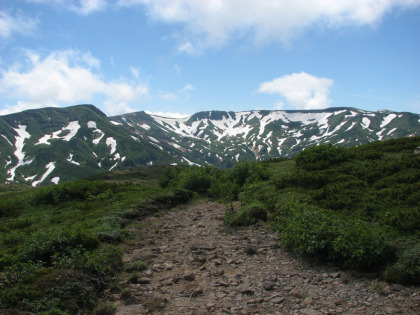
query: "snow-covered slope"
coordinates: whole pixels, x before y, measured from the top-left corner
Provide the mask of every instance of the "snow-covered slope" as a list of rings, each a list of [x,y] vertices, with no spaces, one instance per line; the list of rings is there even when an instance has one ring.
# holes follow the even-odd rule
[[[97,172],[142,165],[182,164],[197,165],[212,165],[220,167],[231,167],[235,162],[243,160],[260,160],[272,158],[292,156],[309,146],[321,143],[331,143],[335,145],[351,146],[377,140],[420,135],[420,115],[409,113],[397,113],[388,111],[372,112],[351,108],[331,108],[323,110],[303,111],[272,111],[260,110],[237,112],[210,111],[197,113],[187,117],[178,119],[155,116],[140,112],[111,117],[107,117],[92,105],[80,105],[66,108],[44,108],[0,117],[0,163],[5,167],[0,169],[0,181],[26,183],[34,186],[43,185],[84,177]]]

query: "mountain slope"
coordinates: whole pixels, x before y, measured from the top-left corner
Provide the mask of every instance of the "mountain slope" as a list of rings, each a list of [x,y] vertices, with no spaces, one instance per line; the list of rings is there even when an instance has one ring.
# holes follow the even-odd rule
[[[347,146],[351,146],[378,140],[420,135],[420,115],[409,113],[397,113],[388,111],[370,112],[352,108],[331,108],[323,110],[301,111],[269,111],[263,110],[236,112],[211,111],[198,113],[181,119],[166,118],[139,112],[109,117],[92,105],[79,105],[65,108],[47,108],[27,111],[0,117],[0,162],[5,166],[0,171],[0,182],[13,182],[26,183],[35,186],[80,178],[99,172],[143,165],[186,164],[211,165],[219,167],[231,167],[235,162],[243,160],[260,160],[272,158],[292,156],[309,146],[319,143],[329,143]]]

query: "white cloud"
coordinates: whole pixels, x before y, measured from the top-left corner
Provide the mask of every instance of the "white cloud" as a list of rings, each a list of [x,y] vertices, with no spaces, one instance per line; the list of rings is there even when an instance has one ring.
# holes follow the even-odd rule
[[[330,88],[334,82],[328,78],[319,78],[303,72],[282,76],[271,81],[261,83],[257,92],[268,94],[278,94],[282,96],[287,100],[289,104],[299,109],[320,109],[330,106],[331,100],[329,96],[330,94]]]
[[[51,5],[67,10],[69,10],[81,15],[87,15],[96,11],[99,11],[105,8],[107,4],[107,0],[26,0],[27,2],[47,4],[47,5]]]
[[[177,50],[191,54],[196,52],[198,47],[206,46],[217,47],[227,43],[235,35],[251,35],[256,43],[263,43],[269,41],[274,41],[286,43],[308,28],[316,26],[335,28],[356,26],[373,25],[380,21],[385,14],[395,9],[411,9],[420,5],[420,0],[298,0],[290,1],[268,0],[208,0],[204,1],[192,0],[119,0],[118,5],[125,6],[142,5],[151,19],[171,24],[179,24],[184,26],[184,36],[176,36],[182,40]]]
[[[38,20],[30,17],[19,15],[14,16],[4,11],[0,11],[0,38],[6,38],[10,37],[13,33],[28,34],[34,31],[38,24]]]
[[[181,93],[187,93],[195,90],[195,89],[191,84],[187,84],[178,92]]]
[[[105,97],[104,105],[109,113],[114,114],[133,110],[126,104],[139,100],[148,94],[147,87],[124,80],[116,81],[106,81],[94,70],[100,68],[100,62],[89,53],[82,53],[71,50],[53,52],[43,59],[37,53],[31,52],[27,53],[28,64],[24,67],[17,65],[13,66],[6,70],[2,71],[0,79],[0,94],[9,98],[15,98],[26,104],[45,104],[70,105],[80,102],[86,103],[92,101],[96,97],[101,96]]]
[[[168,101],[174,101],[178,99],[178,95],[174,93],[160,93],[160,96],[163,100]]]
[[[161,111],[157,112],[145,111],[147,114],[157,116],[168,118],[185,118],[190,116],[189,114],[185,114],[170,112],[163,112]]]
[[[194,91],[196,89],[190,84],[186,84],[185,86],[176,92],[174,93],[169,93],[161,92],[160,95],[161,98],[166,101],[174,101],[178,100],[180,96],[182,96],[187,99],[191,98],[190,97],[190,92]]]
[[[130,70],[133,75],[136,79],[139,79],[139,72],[138,68],[134,67],[130,67]]]
[[[7,115],[12,113],[21,112],[26,110],[33,109],[48,107],[57,107],[57,104],[53,103],[48,104],[44,103],[33,103],[18,101],[16,105],[5,105],[5,108],[0,110],[0,116],[3,115]]]
[[[197,49],[195,49],[192,43],[188,41],[188,42],[183,43],[179,45],[178,50],[178,51],[182,53],[186,53],[192,55],[196,54],[198,53]]]
[[[279,110],[283,109],[284,105],[284,102],[280,101],[279,101],[274,105],[274,109]]]

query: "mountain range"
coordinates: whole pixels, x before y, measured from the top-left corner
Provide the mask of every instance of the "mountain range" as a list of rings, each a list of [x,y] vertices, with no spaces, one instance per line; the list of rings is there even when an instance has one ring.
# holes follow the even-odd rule
[[[7,183],[15,182],[37,186],[82,178],[96,173],[118,169],[150,165],[184,164],[189,165],[210,165],[223,168],[230,168],[236,162],[246,160],[261,160],[292,156],[309,146],[324,143],[330,143],[334,145],[353,146],[373,141],[414,136],[420,136],[420,115],[407,112],[394,112],[385,110],[374,112],[351,108],[341,108],[337,107],[320,110],[257,110],[238,112],[212,111],[200,112],[184,118],[167,118],[148,114],[144,111],[108,117],[93,105],[78,105],[65,108],[45,108],[25,111],[0,117],[0,163],[5,165],[0,170],[0,182]]]

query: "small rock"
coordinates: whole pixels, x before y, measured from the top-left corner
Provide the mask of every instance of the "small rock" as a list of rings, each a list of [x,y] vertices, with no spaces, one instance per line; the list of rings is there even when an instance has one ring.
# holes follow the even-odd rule
[[[295,297],[298,298],[302,298],[303,296],[298,290],[294,289],[290,291],[290,294]]]
[[[183,278],[184,280],[191,281],[195,280],[195,274],[192,272],[186,272],[185,274],[184,272]]]
[[[262,279],[265,281],[276,282],[277,280],[277,276],[275,275],[267,275]]]
[[[142,277],[140,278],[138,278],[136,282],[139,284],[149,284],[151,283],[151,279],[150,278]]]
[[[195,251],[196,250],[208,250],[206,251],[214,250],[216,247],[214,245],[206,244],[194,244],[190,246],[191,250]]]
[[[283,297],[276,297],[272,299],[269,301],[275,304],[279,304],[284,302],[283,301],[286,299]]]
[[[339,272],[334,273],[330,274],[331,277],[335,279],[340,277],[341,275],[341,273]]]
[[[313,309],[307,308],[305,309],[300,310],[300,313],[304,315],[319,315],[322,314],[317,311]]]
[[[263,284],[263,288],[268,291],[272,290],[275,287],[276,283],[271,281],[264,281]]]
[[[393,284],[392,286],[394,290],[399,291],[401,291],[405,289],[406,288],[402,285],[398,284]]]
[[[184,275],[182,274],[175,274],[172,279],[173,284],[174,283],[177,283],[184,278]]]
[[[306,297],[303,302],[303,304],[307,305],[311,305],[313,303],[313,299],[310,297]]]
[[[238,291],[245,295],[252,295],[254,294],[254,290],[247,284],[243,284],[237,287],[237,291]]]
[[[244,248],[244,252],[249,255],[253,255],[257,253],[257,247],[252,245],[248,245]]]

